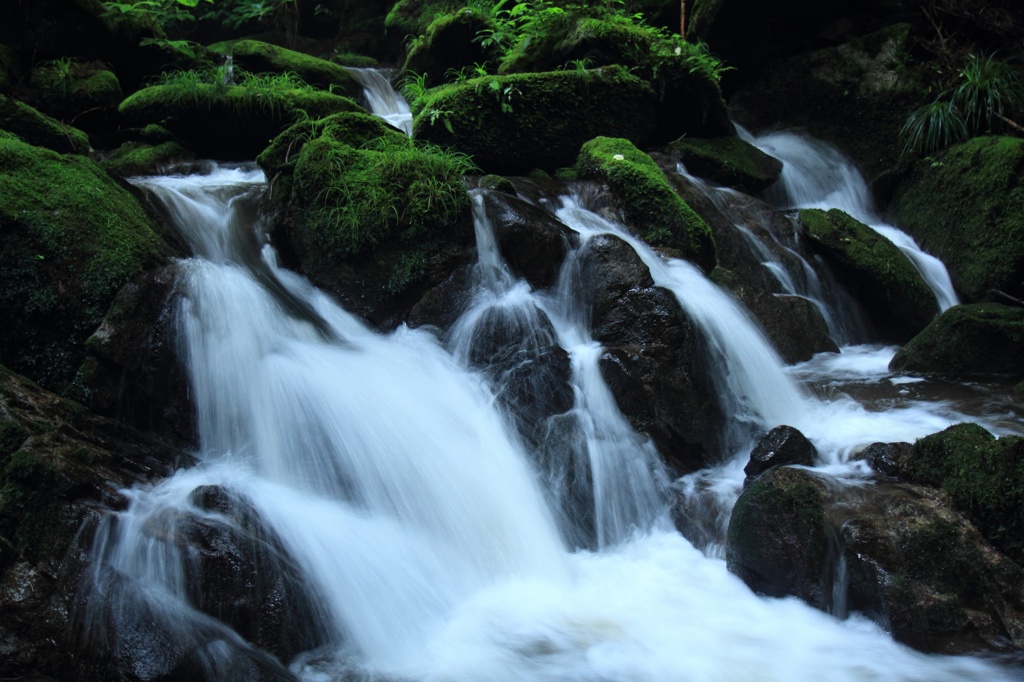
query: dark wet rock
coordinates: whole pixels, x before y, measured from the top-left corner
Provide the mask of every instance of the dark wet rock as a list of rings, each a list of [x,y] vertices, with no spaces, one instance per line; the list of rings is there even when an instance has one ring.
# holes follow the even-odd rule
[[[994,302],[954,306],[947,310],[897,352],[890,363],[890,368],[898,372],[946,377],[952,379],[987,379],[1000,378],[1016,380],[1024,376],[1024,308],[1005,306]]]
[[[448,278],[426,291],[417,303],[410,309],[406,322],[411,328],[427,326],[436,328],[441,335],[445,334],[457,321],[471,301],[474,266],[467,264],[455,269]]]
[[[791,465],[802,465],[809,466],[814,464],[818,455],[817,448],[798,430],[788,425],[780,425],[761,435],[751,452],[749,461],[743,469],[748,483],[770,469],[778,466]]]
[[[481,189],[486,189],[493,190],[517,196],[518,192],[514,184],[509,179],[499,175],[483,175],[477,182],[477,187]]]
[[[820,609],[827,610],[832,600],[832,587],[835,559],[826,507],[830,499],[828,488],[818,476],[805,470],[777,467],[771,469],[747,486],[735,504],[729,524],[726,548],[726,559],[730,571],[737,575],[758,594],[775,597],[795,596]]]
[[[914,237],[922,248],[940,258],[946,265],[955,288],[971,301],[983,300],[1006,301],[1004,294],[1019,300],[1024,298],[1024,139],[984,135],[953,147],[936,158],[918,161],[905,181],[899,185],[890,207],[896,223]]]
[[[867,313],[871,316],[883,337],[903,343],[925,328],[938,313],[938,306],[933,293],[911,262],[892,242],[838,209],[829,210],[807,209],[800,212],[800,222],[816,249],[835,266],[843,282],[855,297],[864,301]]]
[[[0,367],[0,585],[3,617],[0,621],[0,669],[11,677],[38,675],[45,678],[93,681],[116,679],[106,667],[110,661],[97,661],[83,644],[76,617],[82,577],[87,567],[90,532],[101,516],[101,508],[121,508],[126,504],[119,489],[168,474],[173,468],[190,462],[183,454],[123,426],[89,412],[80,405],[63,399]]]
[[[871,444],[858,454],[876,471],[886,476],[897,477],[903,462],[911,450],[911,444],[902,442],[892,443],[879,443]]]
[[[537,288],[546,288],[555,284],[567,252],[578,240],[575,234],[548,212],[525,201],[501,192],[489,192],[483,197],[488,216],[492,220],[502,255],[515,273]]]
[[[754,318],[775,349],[786,363],[791,364],[808,360],[820,352],[839,352],[839,347],[829,335],[829,331],[820,309],[814,302],[799,296],[768,293],[759,287],[746,284],[731,272],[716,267],[712,277],[713,281],[731,292]]]
[[[616,237],[603,236],[592,239],[585,247],[582,276],[592,294],[592,336],[606,348],[600,360],[601,371],[621,410],[638,431],[651,437],[666,462],[680,473],[688,473],[707,465],[710,454],[716,451],[723,418],[707,365],[709,356],[704,337],[670,292],[654,286],[649,271],[629,245]]]

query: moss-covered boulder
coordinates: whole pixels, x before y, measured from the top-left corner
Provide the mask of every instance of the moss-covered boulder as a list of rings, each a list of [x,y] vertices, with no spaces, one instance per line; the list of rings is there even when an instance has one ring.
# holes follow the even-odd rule
[[[112,174],[124,177],[157,174],[166,168],[177,163],[195,160],[196,155],[175,141],[167,141],[156,145],[134,142],[125,143],[113,151],[99,163]]]
[[[444,281],[457,267],[471,260],[472,224],[469,199],[462,178],[473,166],[464,156],[413,140],[368,114],[348,113],[290,127],[258,160],[272,181],[271,199],[280,212],[278,219],[282,226],[274,235],[285,254],[293,254],[299,267],[317,283],[344,301],[347,307],[383,327],[396,325],[427,289]]]
[[[997,439],[982,427],[972,423],[962,423],[918,440],[906,456],[897,462],[898,477],[941,488],[949,495],[954,507],[968,516],[987,540],[1012,559],[1024,566],[1024,437],[1008,436]]]
[[[666,150],[669,155],[679,159],[688,172],[718,185],[728,186],[750,194],[756,194],[769,186],[777,180],[782,170],[782,162],[766,154],[749,143],[737,137],[706,138],[684,137],[670,144]]]
[[[212,45],[208,49],[211,54],[223,57],[230,55],[234,66],[252,73],[294,73],[307,83],[346,97],[358,98],[362,92],[362,88],[343,67],[338,64],[303,53],[256,40],[245,39]]]
[[[121,103],[119,110],[128,124],[136,126],[158,123],[164,126],[200,156],[219,159],[250,160],[256,157],[277,135],[297,118],[320,118],[338,112],[363,110],[354,100],[329,93],[300,87],[285,87],[231,86],[186,81],[172,84],[152,86],[136,92]]]
[[[800,225],[813,242],[814,248],[835,265],[843,276],[842,281],[856,297],[864,302],[865,309],[883,336],[900,342],[905,341],[925,328],[939,312],[934,294],[910,261],[892,242],[840,210],[807,209],[800,212]]]
[[[752,130],[762,130],[781,126],[802,128],[814,136],[831,142],[852,158],[868,177],[872,178],[896,164],[902,148],[899,131],[910,112],[934,98],[926,85],[934,81],[934,72],[927,66],[909,67],[912,41],[909,26],[902,23],[839,45],[820,49],[768,64],[748,74],[756,76],[743,82],[730,99],[730,111],[737,122]],[[764,4],[766,11],[774,11],[775,5]]]
[[[940,258],[946,264],[956,289],[971,300],[990,300],[1002,292],[1019,299],[1024,298],[1024,139],[986,135],[953,147],[933,161],[925,160],[918,162],[908,178],[898,187],[890,207],[896,223],[913,236],[923,248]]]
[[[430,24],[436,16],[448,13],[462,4],[453,0],[398,0],[389,11],[385,19],[385,26],[387,30],[398,34],[400,38],[414,37],[424,34]]]
[[[74,118],[86,112],[115,109],[123,98],[120,83],[115,73],[100,62],[78,62],[68,59],[62,59],[40,64],[30,72],[28,84],[32,91],[33,101],[37,107],[51,115],[64,119]]]
[[[480,10],[467,7],[452,13],[440,15],[431,22],[424,35],[411,45],[403,68],[404,72],[422,75],[427,86],[433,87],[450,80],[449,73],[470,74],[475,64],[481,66],[495,58],[492,52],[482,47],[476,35],[489,26],[488,20]]]
[[[87,154],[90,146],[88,137],[84,132],[50,117],[18,100],[0,94],[0,129],[14,134],[27,142],[63,153]]]
[[[599,135],[623,137],[643,146],[651,138],[655,129],[657,95],[651,86],[620,67],[609,67],[580,73],[552,72],[482,77],[428,91],[414,120],[414,136],[470,155],[483,170],[501,174],[522,174],[534,168],[552,170],[573,164],[582,143]]]
[[[786,467],[777,467],[767,471],[748,485],[733,508],[727,532],[726,559],[729,570],[738,576],[757,593],[773,597],[796,596],[815,607],[826,611],[832,601],[832,586],[835,566],[831,560],[830,531],[827,515],[828,488],[822,480],[810,472]]]
[[[710,228],[673,190],[656,162],[626,139],[599,137],[584,144],[577,159],[576,168],[580,178],[599,180],[607,184],[622,209],[627,225],[651,245],[677,248],[682,256],[709,272],[715,265],[715,247]]]
[[[989,303],[954,306],[943,313],[919,334],[897,352],[890,363],[890,368],[895,371],[916,374],[924,374],[959,379],[1009,378],[1016,381],[1024,376],[1024,308]]]
[[[142,270],[160,261],[167,250],[138,201],[94,163],[82,157],[66,156],[12,139],[0,139],[0,278],[5,284],[0,294],[0,325],[5,330],[0,341],[0,361],[54,390],[63,390],[83,359],[82,343],[96,328],[120,288]]]

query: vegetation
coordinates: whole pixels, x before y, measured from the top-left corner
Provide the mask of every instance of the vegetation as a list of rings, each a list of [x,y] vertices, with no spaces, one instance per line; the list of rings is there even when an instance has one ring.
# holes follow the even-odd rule
[[[15,99],[0,94],[0,129],[9,132],[30,143],[64,153],[86,154],[90,146],[88,136],[83,132],[48,116],[28,105]]]
[[[684,257],[700,265],[708,273],[716,263],[715,247],[710,228],[671,187],[658,166],[650,156],[636,148],[630,141],[618,138],[597,137],[583,145],[576,163],[578,175],[581,179],[596,179],[608,184],[614,196],[619,199],[626,221],[644,240],[653,245],[679,249]]]
[[[928,155],[976,136],[993,133],[1018,133],[1024,130],[1013,118],[1024,112],[1024,83],[1017,67],[992,55],[980,56],[968,55],[965,66],[959,73],[959,84],[943,92],[932,102],[914,111],[903,126],[900,133],[905,153]]]

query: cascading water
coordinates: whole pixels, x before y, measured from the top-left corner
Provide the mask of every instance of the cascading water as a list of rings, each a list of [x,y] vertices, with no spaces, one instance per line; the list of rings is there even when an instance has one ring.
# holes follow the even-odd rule
[[[368,68],[345,67],[352,76],[364,89],[364,96],[371,112],[385,120],[408,135],[412,136],[412,115],[408,105],[405,101],[393,88],[390,81],[391,72],[387,70]]]
[[[779,180],[767,193],[768,198],[777,206],[784,209],[801,208],[837,208],[854,217],[894,243],[915,266],[934,293],[941,310],[945,310],[959,302],[945,266],[938,259],[923,251],[911,237],[894,226],[885,224],[878,215],[869,189],[862,176],[849,159],[828,144],[791,132],[776,132],[754,137],[741,130],[741,134],[759,149],[783,162],[783,170]]]
[[[995,680],[1010,674],[976,659],[925,656],[906,649],[860,618],[840,622],[797,601],[757,598],[716,559],[706,558],[675,532],[647,525],[602,552],[566,552],[535,476],[478,375],[463,368],[427,333],[404,330],[385,336],[374,334],[299,277],[277,267],[269,247],[244,259],[234,247],[209,249],[202,244],[259,247],[259,239],[221,234],[247,228],[232,217],[253,188],[250,179],[229,180],[237,171],[221,170],[209,176],[165,179],[149,184],[175,211],[185,233],[219,232],[215,238],[193,239],[198,257],[180,264],[181,324],[199,417],[202,464],[149,489],[130,491],[131,504],[96,534],[96,575],[114,575],[122,587],[110,627],[159,614],[170,633],[207,657],[206,674],[215,680],[224,669],[219,658],[232,646],[258,659],[226,626],[195,610],[182,584],[181,551],[166,521],[191,508],[195,490],[218,485],[245,499],[276,536],[322,612],[310,616],[323,647],[290,662],[291,673],[303,680],[348,680],[353,673],[375,679],[488,681],[625,680]],[[569,347],[588,338],[574,324],[573,304],[543,303]],[[612,417],[592,396],[575,406],[597,425]],[[127,636],[121,646],[144,665],[155,652],[135,649]],[[627,438],[615,455],[644,461]],[[279,282],[271,288],[252,266],[257,260]],[[89,603],[116,596],[100,582]],[[794,408],[807,400],[792,387],[783,389]],[[311,315],[332,333],[320,333]]]

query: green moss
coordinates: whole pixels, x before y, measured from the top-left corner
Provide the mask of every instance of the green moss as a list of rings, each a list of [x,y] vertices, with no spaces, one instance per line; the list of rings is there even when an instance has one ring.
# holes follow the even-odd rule
[[[360,147],[382,137],[393,137],[397,143],[407,137],[386,123],[379,117],[364,113],[348,112],[296,123],[285,130],[257,157],[257,162],[265,171],[269,177],[273,177],[286,167],[292,168],[299,151],[306,142],[317,137],[326,137],[335,142],[352,147]]]
[[[90,109],[109,107],[116,107],[123,97],[117,75],[97,62],[81,63],[60,60],[56,62],[46,63],[32,70],[29,83],[41,107],[54,114],[63,117],[70,117]]]
[[[494,52],[483,48],[477,36],[491,26],[487,18],[479,9],[464,8],[456,11],[439,15],[427,26],[425,34],[411,44],[402,70],[407,73],[422,74],[425,85],[434,86],[459,78],[454,74],[469,73],[475,65],[490,64],[496,59]]]
[[[599,135],[612,135],[629,139],[638,144],[645,144],[655,132],[656,96],[651,86],[620,67],[589,70],[586,78],[567,71],[482,77],[428,91],[414,122],[414,136],[469,154],[484,171],[502,174],[522,174],[536,167],[553,170],[573,163],[582,143]]]
[[[0,342],[0,361],[53,389],[60,389],[71,377],[82,356],[81,344],[92,333],[119,289],[145,267],[156,262],[160,243],[139,203],[93,162],[80,157],[66,156],[14,140],[0,139],[0,275],[6,286],[0,291],[0,326],[6,330]]]
[[[715,250],[711,229],[682,198],[676,194],[653,159],[626,139],[598,137],[583,145],[576,164],[578,174],[581,179],[596,179],[608,184],[614,196],[618,199],[627,221],[645,241],[655,246],[666,246],[680,249],[686,257],[699,265],[708,273],[715,265]]]
[[[297,119],[315,119],[343,111],[362,111],[362,107],[349,98],[306,88],[289,89],[215,85],[201,82],[180,83],[149,87],[137,92],[121,103],[119,111],[130,124],[138,126],[159,122],[199,154],[216,158],[251,159],[261,152],[274,137]]]
[[[936,160],[927,159],[917,163],[910,177],[898,190],[891,207],[898,224],[914,236],[923,248],[943,260],[957,289],[973,300],[990,298],[993,291],[1002,291],[1018,298],[1024,298],[1024,139],[989,136],[975,139],[952,148]]]
[[[885,315],[890,324],[900,330],[900,336],[911,336],[927,326],[939,311],[934,295],[917,270],[902,252],[890,241],[840,210],[807,209],[800,212],[800,223],[808,235],[827,256],[850,274],[849,281],[876,308],[875,312]]]
[[[214,54],[232,55],[235,66],[254,73],[272,72],[279,73],[290,72],[296,74],[307,83],[329,89],[338,94],[350,97],[360,97],[362,88],[343,67],[335,63],[299,52],[259,41],[246,39],[210,46],[209,51]]]
[[[782,167],[781,162],[765,154],[752,145],[737,137],[705,138],[684,137],[672,143],[668,149],[669,153],[679,158],[689,172],[718,184],[729,186],[754,195],[778,180]]]
[[[162,168],[179,161],[195,158],[193,154],[176,142],[166,142],[156,145],[129,142],[124,144],[113,152],[101,165],[111,173],[124,177],[136,175],[156,174]]]
[[[379,61],[373,57],[350,52],[335,53],[330,60],[345,67],[364,68],[374,68],[380,65]]]
[[[89,148],[89,139],[85,133],[73,127],[62,123],[17,100],[0,95],[0,128],[15,134],[27,142],[63,153],[87,154]]]
[[[949,494],[955,507],[968,515],[984,536],[998,548],[1019,563],[1024,561],[1024,437],[1010,436],[997,439],[977,424],[963,423],[919,440],[913,446],[905,474],[913,480],[940,487]]]
[[[893,370],[942,376],[960,379],[970,379],[1000,377],[1016,379],[1024,376],[1024,354],[1020,353],[1024,345],[1024,309],[990,303],[954,306],[943,313],[896,354],[890,365]]]
[[[385,26],[389,32],[393,31],[402,36],[418,36],[424,33],[435,16],[451,11],[461,4],[450,0],[398,0],[390,10],[385,20]]]

